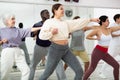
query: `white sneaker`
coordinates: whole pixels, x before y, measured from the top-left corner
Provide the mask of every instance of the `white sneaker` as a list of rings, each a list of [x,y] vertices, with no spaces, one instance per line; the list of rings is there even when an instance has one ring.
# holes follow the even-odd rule
[[[103,74],[101,73],[99,76],[102,78],[108,78]]]

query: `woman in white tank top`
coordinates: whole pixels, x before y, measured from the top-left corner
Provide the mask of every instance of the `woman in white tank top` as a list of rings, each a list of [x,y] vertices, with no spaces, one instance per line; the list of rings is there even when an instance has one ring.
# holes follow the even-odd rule
[[[107,16],[103,15],[104,16],[100,16],[100,24],[99,22],[100,26],[96,29],[94,29],[91,33],[87,35],[87,39],[94,40],[98,40],[98,46],[97,44],[92,53],[91,59],[91,63],[88,69],[85,73],[83,79],[84,80],[88,80],[88,78],[95,69],[97,65],[100,60],[103,60],[107,63],[112,66],[114,71],[113,70],[114,80],[119,80],[119,65],[117,61],[112,57],[107,53],[109,52],[107,52],[110,41],[112,38],[111,33],[114,31],[120,30],[120,27],[115,27],[107,28],[109,24],[109,20]],[[94,37],[95,36],[97,37]]]

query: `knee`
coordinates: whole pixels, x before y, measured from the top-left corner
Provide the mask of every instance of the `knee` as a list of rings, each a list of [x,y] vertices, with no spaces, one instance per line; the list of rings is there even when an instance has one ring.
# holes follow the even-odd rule
[[[74,78],[78,78],[74,80],[79,80],[77,79],[81,80],[83,76],[83,70],[84,69],[80,68],[78,69],[77,70],[77,71],[75,75],[77,76]]]
[[[84,69],[80,68],[78,69],[77,70],[76,75],[78,75],[81,76],[79,75],[83,76],[83,70]]]
[[[114,64],[114,69],[120,70],[119,69],[120,66],[118,62],[115,66]]]
[[[117,66],[117,68],[118,70],[120,66],[118,62],[116,68]]]

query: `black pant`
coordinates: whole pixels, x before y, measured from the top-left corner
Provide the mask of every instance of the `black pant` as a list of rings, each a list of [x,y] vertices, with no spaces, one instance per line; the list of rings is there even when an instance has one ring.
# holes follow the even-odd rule
[[[75,2],[79,2],[79,0],[72,0]],[[70,2],[70,0],[65,0],[66,2]]]

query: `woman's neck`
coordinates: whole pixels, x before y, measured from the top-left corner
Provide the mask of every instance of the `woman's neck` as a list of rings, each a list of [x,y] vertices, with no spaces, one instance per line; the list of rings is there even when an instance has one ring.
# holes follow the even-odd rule
[[[59,18],[54,17],[54,19],[58,21],[63,21],[61,20],[63,19]]]
[[[54,16],[55,19],[57,19],[61,20],[61,17],[58,16]]]
[[[107,29],[107,26],[101,25],[102,30],[103,29]]]

